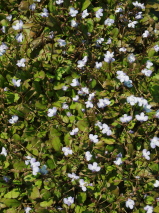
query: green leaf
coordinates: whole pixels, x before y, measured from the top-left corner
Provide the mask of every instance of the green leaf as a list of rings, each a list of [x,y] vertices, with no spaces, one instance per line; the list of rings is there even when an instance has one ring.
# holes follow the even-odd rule
[[[119,30],[118,28],[114,28],[111,32],[111,35],[114,37],[112,38],[116,38],[118,36]]]
[[[38,188],[36,187],[35,186],[32,190],[30,197],[31,199],[35,200],[35,199],[40,197],[40,193]]]
[[[22,161],[18,161],[13,164],[14,169],[18,170],[19,171],[23,171],[24,168],[26,168],[26,166],[24,162]]]
[[[49,207],[53,204],[53,200],[49,200],[51,201],[44,201],[40,203],[41,208],[42,207],[46,207],[44,208]]]
[[[12,199],[2,198],[1,201],[3,203],[8,207],[18,207],[20,204],[21,206],[21,202],[15,199]]]
[[[8,139],[8,134],[4,132],[3,131],[0,135],[0,138],[4,139]]]
[[[56,151],[61,151],[61,147],[62,147],[61,141],[59,137],[54,136],[53,138],[50,138],[50,143],[51,141],[52,146],[55,150]]]
[[[148,52],[148,56],[150,57],[154,56],[155,52],[155,50],[153,49],[149,49]]]
[[[159,211],[159,206],[156,206],[153,211],[156,213],[158,213]]]
[[[97,80],[93,79],[90,84],[91,88],[94,88],[95,87],[97,82],[95,81]]]
[[[87,24],[88,32],[92,33],[90,32],[92,32],[94,27],[94,23],[92,19],[90,18],[88,19],[87,20]]]
[[[82,192],[80,192],[77,197],[78,202],[83,204],[85,201],[87,196],[86,193]]]
[[[82,131],[88,131],[89,124],[87,120],[85,119],[86,120],[81,120],[77,122],[77,127]]]
[[[49,167],[47,168],[53,169],[57,166],[56,165],[53,159],[48,159],[46,165]]]
[[[71,139],[70,133],[66,133],[68,134],[65,134],[64,139],[64,143],[65,141],[66,146],[69,146],[72,140]]]
[[[86,209],[86,207],[78,206],[76,206],[75,211],[75,213],[84,213]],[[88,210],[87,213],[89,213]]]
[[[89,0],[85,0],[82,5],[81,11],[82,11],[88,8],[88,7],[91,3],[91,1]]]
[[[115,139],[111,138],[101,138],[101,140],[105,142],[107,144],[114,144],[115,143]]]
[[[52,127],[50,129],[50,137],[59,136],[62,134],[56,129]]]
[[[4,198],[17,198],[20,194],[20,189],[18,188],[16,188],[14,189],[6,194],[5,193]]]
[[[48,200],[51,196],[51,194],[48,190],[44,189],[42,189],[40,195],[41,193],[41,195],[44,200]]]

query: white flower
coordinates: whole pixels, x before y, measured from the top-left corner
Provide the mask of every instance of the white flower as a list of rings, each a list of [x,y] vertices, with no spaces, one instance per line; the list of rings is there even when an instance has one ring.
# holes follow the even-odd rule
[[[133,87],[132,82],[132,80],[128,80],[130,81],[125,81],[124,84],[126,86],[129,88]]]
[[[117,157],[115,161],[112,161],[117,165],[121,165],[123,163],[121,158],[119,157]]]
[[[135,56],[132,52],[132,54],[129,54],[127,58],[129,62],[130,63],[131,63],[135,62],[136,58],[135,60]]]
[[[143,18],[142,13],[143,12],[138,12],[135,17],[137,19],[142,19]]]
[[[111,38],[109,38],[106,43],[107,44],[111,44],[112,42]]]
[[[110,25],[114,24],[114,20],[109,18],[107,18],[104,22],[105,25],[112,26]]]
[[[104,40],[104,38],[98,38],[96,41],[97,44],[101,44]]]
[[[150,160],[150,156],[148,155],[150,155],[150,151],[147,151],[147,149],[143,149],[142,153],[143,157],[144,157],[148,160]]]
[[[107,134],[108,136],[112,135],[112,132],[110,128],[107,124],[104,123],[102,126],[102,131],[103,134]],[[101,130],[101,127],[99,127],[100,128]],[[99,126],[100,126],[100,125],[99,124]]]
[[[65,156],[66,156],[73,153],[74,152],[70,149],[72,148],[67,147],[63,147],[62,150],[63,151]]]
[[[143,38],[147,38],[150,34],[148,30],[144,30],[146,31],[142,34]]]
[[[18,60],[16,65],[19,67],[25,67],[25,65],[26,59],[22,58],[23,59]]]
[[[6,26],[2,26],[1,31],[4,33],[6,33]]]
[[[62,109],[69,109],[69,108],[68,104],[64,103],[62,105]]]
[[[98,140],[98,135],[89,134],[89,139],[94,143],[96,143],[100,140]]]
[[[146,9],[145,8],[144,4],[142,4],[137,1],[132,3],[135,7],[142,9]]]
[[[9,15],[5,18],[9,21],[13,20],[12,19],[12,15]]]
[[[151,148],[153,148],[154,149],[157,145],[159,148],[159,138],[155,136],[155,138],[154,136],[151,140],[150,138],[151,143],[150,144]]]
[[[72,180],[70,181],[73,181],[79,179],[79,175],[78,177],[75,173],[70,174],[72,173],[68,173],[68,178],[69,176]]]
[[[68,117],[72,116],[71,112],[67,112],[66,114]]]
[[[41,2],[41,0],[33,0],[36,2]]]
[[[91,153],[88,151],[85,153],[85,157],[87,161],[90,161],[92,157]]]
[[[1,56],[6,52],[6,48],[7,50],[8,48],[6,44],[2,42],[2,44],[0,46],[0,56]]]
[[[110,53],[110,51],[107,51],[107,53],[103,55],[105,56],[104,61],[108,63],[114,62],[116,60],[112,57],[114,57],[114,52]]]
[[[100,171],[101,167],[98,166],[97,162],[93,162],[93,164],[88,164],[88,170],[89,168],[92,172],[96,172]]]
[[[52,116],[56,115],[57,111],[57,109],[58,108],[54,107],[47,110],[49,111],[47,113],[48,117],[54,117]]]
[[[102,62],[95,62],[95,67],[96,69],[100,69],[102,66]]]
[[[37,163],[35,158],[35,161],[33,157],[30,162],[31,163],[32,173],[33,175],[37,175],[38,172],[40,172],[40,167],[39,169],[40,164],[41,163],[37,161]],[[32,161],[32,159],[33,159],[33,160]]]
[[[129,76],[125,75],[127,74],[122,71],[117,71],[117,76],[118,74],[117,79],[119,79],[122,84],[124,81],[127,81],[125,82],[129,81]]]
[[[77,128],[73,129],[70,133],[70,135],[76,135],[78,133],[79,129]]]
[[[78,24],[75,20],[71,20],[71,27],[77,27],[78,25]]]
[[[99,103],[98,101],[97,106],[100,108],[104,108],[106,106],[110,105],[111,101],[110,103],[109,99],[105,98],[103,99],[99,99]]]
[[[39,15],[43,17],[48,17],[49,15],[49,13],[47,9],[45,8],[43,8],[43,12]]]
[[[13,124],[17,122],[19,118],[19,117],[15,115],[14,114],[10,120],[9,118],[9,123]]]
[[[86,18],[89,14],[87,10],[87,9],[83,11],[82,14],[82,18]]]
[[[48,172],[47,167],[48,166],[44,165],[40,168],[40,173],[44,175],[46,175]]]
[[[58,39],[59,46],[61,47],[66,45],[66,44],[65,40],[61,39]]]
[[[52,30],[49,34],[49,38],[52,39],[53,39],[54,35],[54,32]]]
[[[141,70],[142,73],[146,76],[150,77],[152,73],[152,71],[145,68],[146,69]]]
[[[77,15],[78,11],[79,10],[75,10],[75,9],[71,7],[70,10],[69,14],[71,17],[75,17]]]
[[[34,3],[30,5],[29,8],[30,10],[34,11],[36,7],[36,4]]]
[[[117,156],[116,160],[114,161],[113,162],[117,165],[121,165],[123,163],[121,157],[122,159],[122,153],[119,153]]]
[[[29,213],[31,209],[32,210],[33,209],[29,207],[25,207],[24,209],[25,213]]]
[[[85,87],[82,87],[81,90],[78,91],[78,94],[85,95],[85,94],[89,94],[89,88]]]
[[[146,68],[149,69],[152,65],[153,67],[153,63],[152,62],[148,60],[146,63]]]
[[[19,43],[23,41],[23,35],[24,34],[21,33],[17,34],[15,38],[16,38],[17,42],[19,42]]]
[[[12,28],[15,30],[21,30],[23,27],[23,21],[22,20],[16,21],[13,23],[17,25],[13,25]]]
[[[87,190],[86,186],[88,186],[88,183],[83,180],[85,179],[81,179],[79,180],[80,186],[82,189],[82,191],[86,191]]]
[[[78,64],[77,67],[80,68],[84,67],[88,59],[88,57],[86,55],[82,60],[78,60],[77,63]]]
[[[135,28],[135,24],[139,23],[137,21],[133,21],[129,20],[129,22],[128,27],[131,28]]]
[[[155,117],[158,118],[159,118],[159,110],[157,110],[156,113]]]
[[[61,4],[65,1],[63,0],[56,0],[56,4],[60,5]]]
[[[2,146],[2,150],[0,154],[6,156],[7,156],[7,151],[4,146],[3,148]]]
[[[103,16],[103,9],[98,9],[100,10],[96,11],[95,15],[97,19],[98,18],[99,18]]]
[[[8,91],[8,88],[6,87],[5,86],[4,91]]]
[[[88,99],[90,101],[95,97],[95,93],[90,93]]]
[[[132,116],[128,116],[127,114],[124,114],[123,117],[120,118],[120,120],[122,123],[126,123],[132,120]]]
[[[145,211],[148,211],[145,213],[153,213],[153,207],[149,205],[146,205],[144,208]]]
[[[141,97],[137,97],[137,101],[139,106],[143,106],[143,107],[148,105],[148,104],[147,100],[142,97],[140,98]]]
[[[134,95],[130,95],[132,96],[127,97],[127,103],[130,103],[131,106],[135,105],[137,103],[137,99]]]
[[[159,181],[157,179],[154,184],[154,187],[159,187]]]
[[[26,163],[24,164],[29,165],[29,162],[31,164],[32,172],[33,175],[37,175],[38,172],[40,172],[39,165],[40,167],[40,162],[37,161],[37,163],[35,158],[30,158],[32,157],[28,156],[25,158],[29,159],[24,162]]]
[[[126,202],[126,207],[132,209],[133,209],[135,204],[134,200],[133,200],[129,198],[128,199]]]
[[[88,100],[88,101],[85,102],[86,106],[86,108],[93,108],[93,103],[92,102]]]
[[[77,95],[71,99],[75,102],[77,102],[79,100],[79,96]]]
[[[70,85],[74,87],[77,86],[81,85],[80,84],[78,80],[79,79],[73,79],[71,84]]]
[[[12,79],[12,82],[14,86],[20,87],[20,85],[21,79],[17,80],[16,79]]]
[[[118,51],[122,52],[126,52],[128,50],[124,47],[122,47],[118,49],[120,50]]]
[[[96,127],[97,125],[100,129],[101,131],[103,127],[103,124],[102,123],[98,121],[95,125]]]
[[[141,112],[140,115],[137,115],[135,116],[137,120],[141,122],[146,121],[148,120],[148,116],[145,116],[144,112]]]
[[[64,204],[67,204],[69,206],[74,203],[74,197],[69,196],[71,197],[65,198],[63,200]]]
[[[155,45],[154,48],[154,49],[157,53],[159,50],[159,45]]]
[[[62,89],[64,91],[66,91],[68,88],[68,86],[63,86]]]
[[[115,13],[123,12],[123,9],[121,8],[117,8],[115,11]]]
[[[146,105],[146,107],[145,105],[143,109],[147,112],[151,112],[152,110],[151,109],[151,105]]]

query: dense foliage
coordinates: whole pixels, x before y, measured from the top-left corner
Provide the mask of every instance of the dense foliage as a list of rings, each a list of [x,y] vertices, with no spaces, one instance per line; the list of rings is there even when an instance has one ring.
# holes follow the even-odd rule
[[[49,212],[88,213],[114,213],[123,212],[144,213],[159,212],[159,196],[158,192],[159,184],[159,134],[158,130],[159,118],[159,73],[158,69],[159,61],[158,57],[159,47],[159,31],[158,18],[150,12],[150,8],[157,8],[159,4],[149,5],[145,1],[117,0],[33,0],[12,0],[6,1],[2,0],[0,7],[0,113],[0,167],[1,171],[0,182],[0,211],[5,213],[30,212],[45,213]]]

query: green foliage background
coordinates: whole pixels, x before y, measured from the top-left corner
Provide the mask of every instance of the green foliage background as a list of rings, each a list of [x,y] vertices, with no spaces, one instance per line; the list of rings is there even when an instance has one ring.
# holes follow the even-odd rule
[[[159,161],[158,156],[159,148],[150,149],[150,139],[158,135],[158,118],[154,117],[159,106],[159,73],[158,69],[159,63],[158,55],[152,47],[159,43],[158,37],[159,31],[155,34],[153,29],[159,29],[157,13],[153,13],[153,7],[156,12],[159,7],[158,1],[148,1],[144,16],[134,29],[127,27],[127,22],[114,11],[120,2],[125,10],[124,18],[132,20],[135,13],[139,10],[132,5],[132,1],[99,0],[95,1],[87,0],[76,1],[64,0],[62,6],[57,5],[54,0],[44,0],[36,3],[35,11],[28,10],[33,1],[2,0],[0,7],[0,25],[6,27],[6,33],[0,32],[0,44],[4,42],[9,47],[4,55],[0,57],[0,147],[7,148],[8,156],[0,155],[0,212],[10,213],[19,212],[24,212],[24,207],[30,206],[33,212],[43,213],[52,212],[59,212],[58,207],[62,207],[61,212],[89,213],[100,212],[109,212],[113,213],[122,212],[129,212],[140,213],[145,212],[144,207],[148,205],[154,206],[154,212],[159,213],[158,188],[154,188],[153,184],[159,177]],[[142,107],[132,106],[126,102],[126,98],[131,95],[145,98],[152,107],[152,111],[148,113],[149,120],[145,122],[138,122],[134,116],[142,111]],[[94,108],[85,108],[86,96],[80,96],[79,102],[73,102],[72,99],[82,87],[88,87],[90,92],[95,92]],[[30,167],[24,163],[28,155],[37,159],[41,165],[47,165],[48,171],[46,175],[39,173],[34,176]],[[115,62],[109,64],[105,62],[100,70],[94,68],[96,61],[103,61],[103,56],[107,50],[115,52]],[[78,181],[71,181],[67,174],[73,172],[94,186],[88,186],[86,192],[81,191]],[[118,70],[122,70],[129,76],[133,83],[133,88],[127,88],[115,77]],[[88,163],[85,158],[85,153],[88,149],[94,157],[89,163],[98,162],[101,168],[100,172],[94,173],[88,169]],[[103,136],[95,125],[97,121],[108,124],[114,133],[110,136]],[[151,77],[146,77],[140,72],[148,59],[154,63],[154,69]],[[79,13],[76,18],[79,24],[77,28],[71,27],[70,23],[73,18],[68,14],[70,6],[78,9]],[[105,97],[111,100],[111,104],[103,109],[97,109],[98,100]],[[12,23],[16,20],[22,20],[24,24],[22,30],[16,31],[12,28]],[[133,116],[133,120],[127,124],[121,123],[119,118],[125,113]],[[77,61],[88,55],[88,62],[84,69],[77,68]],[[75,203],[69,207],[63,203],[63,199],[70,196],[75,197]],[[131,210],[125,207],[125,203],[129,197],[135,201],[135,208]],[[100,142],[94,144],[90,141],[88,136],[90,133],[99,135]],[[142,157],[142,150],[145,148],[151,151],[151,160],[149,161]],[[113,163],[120,151],[123,155],[123,164],[118,166]],[[47,116],[48,108],[57,107],[57,115],[51,118]],[[61,149],[66,146],[73,150],[73,155],[65,156]],[[131,64],[126,60],[129,53],[134,53],[136,57],[135,63]],[[99,19],[93,14],[100,8],[104,8],[104,15]],[[104,20],[111,17],[116,22],[111,26],[104,26]],[[18,122],[12,125],[8,122],[12,115],[20,116]],[[27,59],[25,67],[17,67],[16,62],[22,58]],[[73,87],[69,85],[75,77],[80,81],[80,87]],[[44,7],[48,9],[50,15],[46,18],[39,15]],[[13,86],[12,82],[13,78],[22,80],[20,88]],[[15,36],[22,31],[24,38],[20,44],[16,41]],[[90,16],[81,20],[81,12],[87,8]],[[142,33],[148,29],[152,37],[148,39],[142,38]],[[100,36],[105,40],[100,47],[95,46],[96,41]],[[70,131],[76,127],[80,128],[78,134],[74,136],[70,136]],[[64,39],[67,44],[63,47],[59,46],[58,39]],[[128,49],[126,54],[120,53],[119,48],[124,46]],[[67,111],[61,107],[65,101],[70,106]],[[8,21],[6,17],[10,14],[14,15],[12,21]],[[105,44],[109,37],[113,40],[111,44]],[[51,39],[49,34],[52,30],[55,36]],[[3,176],[10,178],[8,182],[4,181]],[[68,86],[68,90],[64,91],[62,86]],[[130,134],[130,130],[134,130],[134,134]],[[3,91],[6,86],[9,91]],[[66,115],[69,110],[71,116]],[[134,178],[140,175],[140,179]]]

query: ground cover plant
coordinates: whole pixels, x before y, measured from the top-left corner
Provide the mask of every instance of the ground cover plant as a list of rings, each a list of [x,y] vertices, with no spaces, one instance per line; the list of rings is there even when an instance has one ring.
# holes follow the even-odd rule
[[[12,0],[6,1],[2,0],[0,8],[0,126],[0,212],[10,213],[19,212],[32,212],[45,213],[49,212],[84,213],[115,213],[122,212],[145,213],[159,212],[159,157],[159,134],[158,130],[159,118],[159,73],[158,69],[159,61],[158,57],[159,47],[159,27],[157,14],[149,11],[158,8],[158,1],[153,2],[124,0],[71,0],[28,0],[24,1]]]

